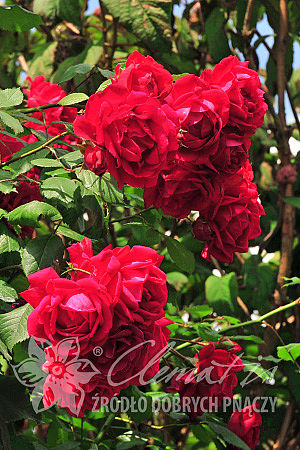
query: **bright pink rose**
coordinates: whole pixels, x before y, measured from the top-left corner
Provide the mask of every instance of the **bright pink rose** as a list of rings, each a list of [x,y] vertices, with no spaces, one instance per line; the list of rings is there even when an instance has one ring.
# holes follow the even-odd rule
[[[90,351],[97,345],[102,345],[106,340],[112,324],[112,314],[113,300],[105,287],[97,283],[92,278],[87,278],[76,281],[60,278],[52,268],[48,268],[39,271],[29,276],[30,288],[20,294],[34,309],[28,318],[27,326],[29,335],[37,339],[46,339],[55,344],[67,337],[78,337],[80,344],[80,353],[84,354]]]
[[[210,404],[209,399],[213,400],[217,399],[219,406],[224,398],[232,398],[233,394],[233,390],[238,384],[236,373],[242,370],[244,366],[242,360],[230,350],[229,351],[219,347],[218,343],[208,342],[196,355],[197,369],[174,376],[172,380],[171,387],[167,390],[170,392],[175,391],[179,392],[182,405],[189,400],[193,399],[199,402],[189,402],[192,409],[188,414],[193,419],[207,411]],[[236,344],[233,351],[238,351],[242,349]],[[192,407],[193,403],[195,404],[195,409]]]
[[[103,154],[99,154],[99,148],[95,149],[94,166],[90,169],[97,171],[97,167],[105,164],[107,169],[117,180],[120,188],[125,182],[134,187],[154,186],[160,170],[166,160],[169,153],[176,151],[177,147],[177,128],[174,122],[174,114],[167,105],[163,105],[156,99],[142,92],[130,91],[117,83],[109,86],[101,92],[97,92],[89,98],[84,115],[77,117],[74,124],[74,132],[85,139],[90,140],[102,149]],[[90,157],[89,162],[94,159]]]
[[[222,88],[229,98],[230,104],[229,120],[227,126],[231,132],[235,132],[240,135],[250,135],[254,134],[256,129],[262,125],[267,107],[263,97],[264,92],[260,89],[261,83],[257,72],[248,68],[249,61],[243,62],[239,61],[236,56],[229,56],[216,65],[214,69],[205,69],[200,76],[201,80],[208,84],[213,88]]]
[[[158,63],[150,56],[144,56],[137,51],[135,51],[128,57],[124,70],[121,69],[120,65],[117,65],[115,69],[115,78],[112,82],[126,87],[130,91],[140,91],[157,98],[163,99],[171,92],[173,80],[172,76],[163,66]]]
[[[228,121],[229,101],[226,93],[220,89],[211,89],[198,77],[194,75],[184,75],[176,81],[170,94],[165,100],[176,112],[179,118],[180,125],[179,138],[180,143],[177,158],[182,161],[199,165],[204,164],[213,169],[210,159],[218,151],[221,131]]]
[[[250,449],[252,450],[259,444],[260,427],[262,424],[262,418],[260,413],[258,410],[258,405],[259,404],[255,403],[251,405],[246,407],[241,410],[235,410],[230,419],[228,424],[228,428],[247,444]],[[234,448],[238,450],[235,446]]]
[[[218,189],[218,185],[214,187],[209,171],[199,170],[184,164],[170,163],[168,169],[161,171],[156,185],[149,188],[145,188],[144,193],[144,198],[146,209],[152,205],[157,209],[161,208],[164,213],[180,219],[187,217],[192,210],[202,211],[206,211],[212,201],[216,202],[218,197],[221,197],[220,189]]]
[[[0,132],[0,162],[4,162],[8,161],[12,158],[13,154],[17,152],[23,148],[24,144],[13,137],[11,137]]]
[[[36,112],[31,114],[31,117],[40,120],[43,124],[34,123],[29,121],[25,123],[25,126],[41,132],[46,133],[51,137],[57,136],[67,130],[64,124],[52,123],[58,121],[73,123],[77,115],[77,109],[73,107],[59,106],[47,109],[42,112]],[[45,77],[41,75],[34,78],[33,80],[29,77],[26,78],[30,85],[30,89],[24,89],[23,92],[28,98],[27,103],[28,107],[36,107],[58,102],[60,100],[66,96],[66,92],[57,84],[55,84],[45,81]],[[81,140],[71,135],[66,135],[60,139],[73,145],[75,145]],[[37,138],[32,134],[23,138],[23,139],[30,143],[37,141]],[[61,144],[54,144],[55,147],[65,148],[70,150],[69,146]]]
[[[213,256],[220,261],[225,262],[232,262],[233,252],[239,252],[243,253],[248,251],[249,239],[253,239],[259,236],[261,232],[260,227],[260,216],[264,214],[264,210],[258,199],[257,187],[254,183],[247,181],[250,173],[246,169],[246,180],[243,175],[242,169],[238,174],[220,179],[223,191],[223,197],[221,203],[217,206],[212,206],[210,210],[206,216],[200,216],[193,226],[193,231],[196,238],[206,242],[202,255],[206,260]]]
[[[128,323],[133,321],[142,325],[154,322],[164,316],[164,309],[167,299],[166,275],[159,268],[164,256],[159,255],[156,251],[150,248],[141,246],[133,246],[131,249],[129,246],[112,248],[111,245],[107,247],[98,254],[93,256],[91,239],[83,239],[80,243],[74,244],[69,248],[70,260],[74,267],[88,271],[95,280],[106,287],[112,296],[119,299],[114,308],[115,313],[118,317],[118,323],[127,325]],[[75,270],[72,274],[72,280],[82,279],[90,276],[82,272]]]

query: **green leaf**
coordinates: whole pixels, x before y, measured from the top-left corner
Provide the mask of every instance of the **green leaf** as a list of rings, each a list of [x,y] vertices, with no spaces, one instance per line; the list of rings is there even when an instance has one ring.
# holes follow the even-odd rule
[[[190,75],[187,73],[183,73],[179,74],[174,74],[172,75],[173,79],[174,82],[178,80],[180,78],[186,75]]]
[[[283,198],[284,202],[285,202],[294,206],[297,208],[300,208],[300,197],[285,197],[287,198]]]
[[[60,225],[57,231],[59,233],[74,240],[80,242],[83,238],[84,240],[85,236],[81,234],[74,231],[67,226],[65,225]]]
[[[98,89],[97,88],[97,92],[104,90],[105,88],[111,84],[112,84],[111,80],[109,79],[107,80],[106,80],[102,83],[100,85]]]
[[[243,450],[250,450],[250,448],[246,445],[247,444],[243,441],[235,434],[226,427],[214,421],[207,419],[206,418],[206,422],[212,430],[222,437],[225,441]]]
[[[277,347],[277,353],[278,357],[286,361],[293,361],[297,359],[300,355],[300,343],[293,343],[286,345]]]
[[[44,198],[51,199],[56,199],[59,203],[63,202],[64,203],[68,203],[73,202],[74,194],[77,187],[76,183],[74,181],[67,178],[59,177],[53,177],[51,178],[47,178],[42,184],[40,188],[42,194]]]
[[[27,319],[30,313],[34,309],[28,304],[17,308],[7,313],[0,315],[0,338],[11,351],[14,345],[25,340],[29,337],[27,330]]]
[[[11,303],[16,301],[18,299],[18,295],[14,288],[13,288],[7,284],[4,280],[0,280],[0,300],[2,300],[5,302]]]
[[[57,47],[57,41],[52,42],[48,42],[40,46],[35,52],[33,57],[28,64],[29,68],[28,75],[34,77],[39,75],[42,73],[47,79],[52,73],[53,69],[54,57],[55,51]],[[45,4],[49,2],[42,0]]]
[[[236,308],[236,300],[238,293],[238,286],[235,272],[232,272],[222,277],[218,277],[213,275],[207,278],[205,284],[205,292],[206,298],[217,314],[227,314],[229,315],[234,313]]]
[[[119,203],[123,203],[123,194],[122,192],[117,186],[116,180],[109,174],[105,174],[101,177],[100,184],[100,188],[102,199],[106,202],[112,204]]]
[[[33,11],[45,18],[53,21],[58,19],[62,20],[66,20],[73,23],[78,24],[80,23],[81,4],[79,0],[46,0],[34,0]]]
[[[66,71],[62,76],[59,81],[59,83],[62,83],[71,79],[75,76],[75,75],[80,74],[84,75],[90,72],[93,68],[93,66],[89,64],[85,64],[81,63],[83,64],[79,64],[69,67]]]
[[[261,362],[255,363],[243,360],[244,366],[243,371],[248,372],[250,372],[258,376],[263,382],[267,382],[274,381],[274,370],[271,369],[269,370],[262,367]],[[250,375],[250,379],[245,378],[247,379],[244,380],[245,384],[245,385],[256,379],[257,378]],[[243,382],[241,382],[241,386],[243,387]],[[275,366],[276,370],[277,366]]]
[[[49,153],[49,149],[42,149],[33,154],[29,154],[28,156],[23,156],[26,154],[40,146],[42,142],[35,142],[25,146],[19,151],[14,154],[14,158],[19,158],[21,155],[22,157],[19,161],[10,162],[8,167],[10,171],[11,170],[15,177],[21,174],[29,171],[33,166],[32,161],[37,158],[44,157]]]
[[[238,336],[233,336],[232,338],[234,341],[239,340],[251,341],[259,344],[263,344],[264,342],[264,340],[258,336],[252,335],[236,335]]]
[[[28,394],[26,392],[26,387],[21,384],[15,377],[11,376],[0,376],[0,422],[15,422],[22,419],[27,419],[29,418],[36,419],[36,416],[32,409]],[[13,448],[20,448],[24,449],[24,446],[18,447],[17,446]]]
[[[53,221],[60,220],[61,216],[58,210],[52,206],[44,202],[33,201],[26,204],[20,206],[16,208],[7,215],[9,222],[13,225],[25,225],[33,227],[37,225],[41,217],[45,217]]]
[[[24,9],[17,5],[12,6],[0,6],[0,29],[11,31],[27,31],[34,27],[38,27],[42,23],[42,19],[36,14]]]
[[[213,59],[217,62],[221,61],[221,59],[231,54],[229,46],[227,37],[224,31],[225,17],[225,9],[217,7],[212,10],[205,22],[205,30],[208,42],[209,52]]]
[[[87,100],[88,98],[88,96],[86,94],[82,93],[74,93],[67,95],[68,96],[62,98],[58,103],[59,104],[63,106],[66,106],[75,104],[80,103]]]
[[[4,170],[0,170],[0,192],[3,192],[1,193],[6,194],[12,192],[17,192],[16,187],[15,189],[14,182],[10,180],[13,178],[14,178],[11,174],[10,172]],[[5,215],[6,215],[6,210],[4,215],[3,213],[2,216]],[[9,180],[11,181],[6,181]]]
[[[39,167],[52,167],[59,168],[63,167],[61,163],[57,160],[56,159],[44,158],[38,158],[33,160],[32,159],[32,164]]]
[[[148,441],[148,437],[146,437],[140,433],[136,433],[135,431],[129,431],[117,437],[117,438],[119,442],[116,445],[116,450],[123,450],[132,448],[136,446],[144,446],[146,445]]]
[[[298,277],[292,277],[290,278],[284,277],[285,280],[288,280],[288,284],[287,282],[283,287],[295,285],[300,284],[300,278]]]
[[[167,282],[175,287],[175,288],[178,292],[182,287],[188,283],[188,279],[185,275],[180,272],[170,272],[168,273],[167,274]]]
[[[8,229],[4,223],[0,223],[0,254],[5,253],[11,253],[15,251],[19,251],[20,245],[15,235]]]
[[[22,133],[24,130],[24,129],[19,120],[15,118],[11,115],[4,111],[0,110],[0,121],[4,123],[7,127],[11,128],[16,134]]]
[[[213,308],[212,308],[208,305],[194,305],[196,306],[191,306],[187,308],[185,308],[185,312],[186,311],[190,314],[193,319],[200,319],[209,315],[213,312]]]
[[[98,68],[98,70],[104,78],[109,79],[115,75],[114,72],[113,72],[109,70]]]
[[[103,3],[111,14],[123,25],[131,32],[139,38],[147,48],[160,51],[170,51],[171,47],[171,22],[172,0],[104,0]]]
[[[24,272],[27,276],[37,271],[51,266],[56,258],[63,252],[64,245],[60,237],[56,235],[43,235],[36,238],[28,242],[24,249],[22,249],[21,254],[21,259],[22,265]]]
[[[14,88],[10,89],[0,90],[0,108],[7,108],[22,104],[23,98],[23,94],[20,88]]]
[[[180,242],[176,240],[171,237],[167,237],[166,242],[168,251],[171,258],[180,269],[189,273],[193,273],[195,266],[195,259],[193,253],[189,250]]]

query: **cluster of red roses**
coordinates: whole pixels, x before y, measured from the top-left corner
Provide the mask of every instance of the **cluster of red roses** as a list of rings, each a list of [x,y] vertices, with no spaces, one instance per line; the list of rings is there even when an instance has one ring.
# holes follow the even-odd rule
[[[25,126],[46,134],[51,138],[60,134],[66,130],[65,125],[56,122],[66,122],[73,123],[77,114],[77,109],[73,107],[68,107],[59,106],[47,109],[42,112],[34,112],[31,115],[35,122],[26,121]],[[0,193],[0,208],[10,211],[19,206],[34,200],[43,201],[38,184],[34,182],[30,182],[27,178],[37,181],[39,180],[40,172],[39,168],[33,168],[23,176],[19,176],[16,181],[16,191],[8,194]],[[23,89],[24,94],[28,97],[27,103],[28,107],[37,107],[57,102],[67,95],[59,85],[46,82],[44,76],[37,76],[32,80],[28,76],[27,79],[30,85],[30,89]],[[12,159],[13,155],[24,147],[25,143],[32,143],[38,140],[34,134],[29,134],[18,139],[4,134],[0,132],[0,162],[6,162]],[[62,139],[67,145],[59,143],[53,145],[61,148],[72,149],[67,144],[75,145],[82,140],[71,135],[65,135]],[[32,227],[22,227],[21,237],[32,234]]]
[[[39,341],[48,340],[52,345],[46,349],[46,363],[43,368],[48,374],[44,387],[43,403],[47,407],[58,401],[59,406],[66,408],[71,414],[82,415],[85,409],[94,409],[98,397],[100,407],[102,397],[109,399],[127,386],[144,384],[158,371],[160,357],[164,353],[169,334],[167,325],[172,322],[165,318],[164,308],[167,299],[166,275],[159,268],[163,258],[155,250],[141,246],[113,248],[109,246],[93,257],[92,240],[84,239],[81,243],[73,245],[68,249],[72,268],[69,272],[72,279],[60,278],[52,268],[44,269],[29,276],[30,287],[20,295],[35,308],[29,316],[27,326],[29,334]]]
[[[192,420],[210,410],[211,405],[221,405],[224,399],[229,399],[233,397],[233,389],[237,386],[238,382],[236,372],[240,372],[244,366],[243,362],[235,353],[241,351],[241,347],[236,343],[232,341],[228,343],[220,341],[218,343],[210,342],[204,345],[200,351],[195,355],[196,361],[196,368],[174,376],[172,380],[171,387],[167,389],[170,392],[177,392],[179,393],[182,406],[189,404],[191,409],[187,412]],[[237,409],[232,415],[228,424],[229,429],[239,436],[252,450],[258,444],[262,419],[258,410],[258,406],[256,403],[241,410]]]
[[[177,218],[187,217],[193,211],[199,211],[199,217],[194,224],[195,237],[206,242],[203,255],[207,260],[212,255],[221,261],[230,262],[234,252],[248,252],[248,240],[260,235],[259,217],[265,212],[258,200],[257,188],[253,182],[253,174],[248,158],[250,137],[263,122],[266,106],[257,73],[248,68],[248,62],[241,62],[234,56],[227,57],[213,69],[204,70],[200,77],[193,75],[183,75],[173,84],[172,75],[149,56],[145,57],[136,51],[129,56],[124,71],[117,66],[112,84],[89,98],[84,115],[76,118],[74,126],[75,133],[93,143],[87,147],[85,154],[86,165],[99,176],[108,170],[117,180],[120,187],[125,183],[138,188],[144,188],[144,198],[146,207],[154,206]]]

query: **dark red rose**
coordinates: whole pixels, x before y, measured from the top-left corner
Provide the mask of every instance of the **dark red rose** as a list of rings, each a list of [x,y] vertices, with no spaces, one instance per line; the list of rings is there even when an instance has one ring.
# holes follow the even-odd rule
[[[163,212],[179,219],[187,217],[192,210],[201,211],[206,211],[212,201],[217,202],[218,196],[221,200],[221,194],[217,184],[215,188],[210,172],[203,170],[195,170],[195,168],[187,165],[175,163],[170,163],[167,169],[161,171],[156,185],[149,188],[145,188],[144,193],[144,198],[146,209],[152,205],[157,209],[161,208]]]
[[[97,345],[102,345],[106,340],[112,324],[112,314],[113,300],[105,288],[90,278],[75,281],[60,278],[52,268],[47,268],[33,274],[28,277],[30,284],[30,288],[20,294],[34,309],[28,318],[27,325],[29,335],[37,339],[48,339],[52,344],[56,344],[65,338],[78,338],[80,345],[80,353],[84,354],[90,351]]]
[[[163,66],[158,63],[150,56],[144,56],[137,51],[135,51],[128,57],[124,70],[121,69],[120,65],[117,65],[115,71],[115,81],[112,82],[126,87],[130,91],[140,91],[152,96],[159,98],[161,100],[169,94],[172,88],[173,81],[172,76]]]
[[[196,362],[197,367],[196,371],[190,371],[183,374],[175,375],[168,391],[175,391],[179,392],[182,405],[189,403],[191,410],[187,412],[193,420],[198,416],[209,410],[210,403],[215,399],[220,406],[223,399],[227,397],[232,398],[233,394],[233,390],[238,384],[236,373],[242,370],[244,366],[241,359],[231,351],[226,350],[221,348],[217,348],[218,343],[208,342],[196,355]],[[238,351],[242,349],[236,344],[233,350]],[[194,399],[194,402],[189,402],[185,399]]]
[[[249,154],[248,154],[251,143],[250,138],[246,136],[242,137],[236,134],[232,133],[222,133],[221,136],[219,148],[217,152],[211,159],[214,167],[218,172],[219,174],[230,175],[235,174],[245,164],[248,159]]]
[[[139,324],[152,323],[164,316],[164,309],[167,299],[166,274],[158,268],[164,258],[151,248],[140,246],[133,246],[131,249],[129,246],[112,248],[110,245],[93,257],[92,246],[90,239],[83,239],[82,243],[74,244],[69,248],[70,260],[74,267],[85,270],[99,283],[104,285],[113,297],[119,299],[114,308],[115,314],[118,315],[118,323],[127,325],[130,321]],[[74,270],[71,277],[75,280],[81,279],[90,276],[82,272]]]
[[[46,133],[51,137],[57,136],[67,130],[66,129],[65,125],[53,122],[59,121],[73,123],[77,115],[77,109],[73,107],[59,106],[47,109],[42,112],[36,112],[31,114],[31,117],[39,120],[44,123],[40,124],[29,121],[25,123],[25,126],[41,132]],[[45,81],[45,77],[41,75],[34,78],[33,80],[29,77],[26,78],[30,85],[30,89],[24,89],[23,92],[28,98],[27,103],[28,107],[36,107],[58,102],[60,100],[66,96],[66,92],[57,84],[55,84]],[[66,135],[60,139],[73,145],[75,145],[81,140],[71,135]],[[37,141],[37,139],[33,134],[21,138],[30,143]],[[65,148],[70,150],[69,146],[61,144],[54,144],[55,147]]]
[[[180,142],[177,158],[182,161],[199,165],[204,164],[213,169],[210,158],[218,151],[221,131],[228,121],[229,101],[226,93],[221,89],[212,89],[198,77],[194,75],[184,75],[176,81],[170,94],[165,100],[176,112],[179,118],[180,126],[179,138]]]
[[[21,150],[24,145],[24,144],[13,137],[11,137],[0,132],[0,162],[4,162],[8,161],[12,158],[13,154]]]
[[[158,372],[160,359],[167,349],[167,344],[170,332],[166,326],[174,322],[167,319],[161,319],[151,324],[144,325],[137,322],[124,324],[115,315],[113,327],[106,342],[102,347],[103,353],[98,356],[91,357],[94,365],[99,371],[101,375],[106,377],[108,384],[120,390],[132,385],[143,385]]]
[[[204,82],[208,84],[213,88],[222,88],[229,98],[230,102],[230,107],[229,118],[227,126],[231,132],[235,132],[240,135],[250,135],[254,134],[256,129],[262,125],[267,107],[263,97],[264,92],[260,89],[261,83],[257,72],[248,68],[249,61],[243,62],[239,61],[236,56],[229,56],[216,65],[214,69],[205,69],[202,73],[200,78]]]
[[[223,197],[221,202],[216,206],[212,206],[210,210],[205,216],[200,216],[194,224],[193,227],[194,236],[198,239],[207,242],[202,252],[202,256],[209,260],[212,255],[220,261],[230,263],[232,260],[234,251],[243,253],[248,251],[249,240],[257,237],[261,234],[260,225],[260,216],[264,214],[264,210],[258,199],[257,187],[254,183],[247,181],[247,177],[249,177],[249,172],[246,168],[246,179],[242,175],[242,169],[238,174],[220,179],[223,191]]]
[[[85,147],[85,149],[84,158],[86,166],[98,176],[102,176],[106,171],[105,158],[105,154],[102,149],[95,145],[89,145]]]
[[[252,450],[259,444],[260,427],[262,424],[262,418],[260,413],[258,410],[258,405],[259,404],[255,403],[251,405],[246,407],[241,410],[235,410],[230,419],[228,424],[228,428],[247,444],[250,449]]]
[[[169,153],[176,151],[177,147],[177,127],[173,121],[175,115],[167,105],[163,105],[156,99],[142,92],[130,91],[126,88],[116,83],[93,95],[89,98],[84,115],[77,117],[74,124],[74,132],[83,138],[91,141],[99,148],[95,149],[95,155],[89,158],[93,165],[90,170],[95,170],[104,163],[107,169],[117,180],[120,188],[125,182],[134,187],[154,186],[160,170],[166,160]],[[100,147],[103,153],[99,152]]]

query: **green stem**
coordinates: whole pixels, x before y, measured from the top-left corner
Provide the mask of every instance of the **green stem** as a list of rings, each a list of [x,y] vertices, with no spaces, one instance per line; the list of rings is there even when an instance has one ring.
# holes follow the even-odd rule
[[[115,417],[115,413],[110,413],[107,418],[100,430],[95,440],[96,443],[100,442],[102,439],[106,431],[110,424],[114,419]]]
[[[149,207],[149,208],[144,209],[137,213],[130,216],[125,217],[120,219],[117,219],[109,221],[109,223],[115,223],[124,221],[129,220],[136,217],[140,216],[140,214],[142,214],[147,211],[154,209],[153,207]]]
[[[28,114],[36,112],[41,112],[42,110],[49,109],[55,107],[59,107],[63,106],[58,103],[51,103],[53,104],[49,104],[38,106],[39,107],[26,108],[14,109],[15,112]]]
[[[43,144],[38,147],[27,152],[18,157],[12,159],[6,162],[1,163],[0,166],[1,167],[6,166],[12,163],[13,162],[20,160],[26,157],[36,153],[40,150],[48,146],[57,140],[66,135],[70,133],[67,130],[59,135],[52,138]]]
[[[299,304],[300,302],[300,296],[299,298],[292,302],[288,304],[284,305],[265,314],[257,319],[248,321],[234,325],[227,327],[223,328],[221,331],[222,333],[231,330],[243,327],[244,326],[252,325],[257,323],[261,323],[262,322],[269,317]]]

